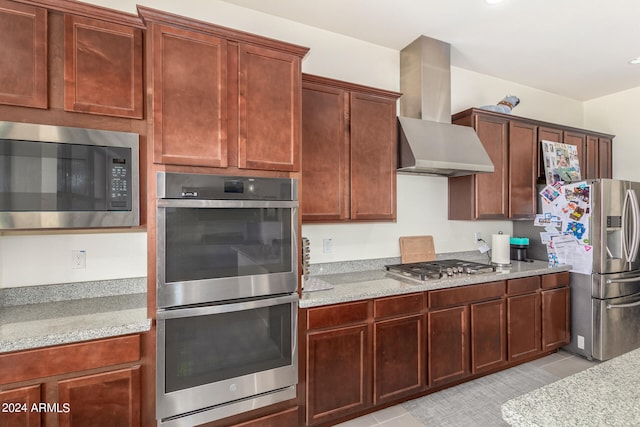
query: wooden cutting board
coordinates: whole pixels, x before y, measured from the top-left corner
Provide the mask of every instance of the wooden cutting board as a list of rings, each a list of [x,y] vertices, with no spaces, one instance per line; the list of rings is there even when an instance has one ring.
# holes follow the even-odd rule
[[[434,247],[433,237],[429,235],[425,236],[404,236],[399,238],[400,243],[401,259],[401,263],[410,263],[428,261],[432,261],[436,259],[436,255]]]

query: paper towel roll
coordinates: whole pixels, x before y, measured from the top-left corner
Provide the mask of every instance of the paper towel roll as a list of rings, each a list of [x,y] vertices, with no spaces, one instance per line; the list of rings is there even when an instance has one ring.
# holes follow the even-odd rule
[[[510,265],[510,236],[503,234],[493,234],[492,236],[491,263],[498,265]]]

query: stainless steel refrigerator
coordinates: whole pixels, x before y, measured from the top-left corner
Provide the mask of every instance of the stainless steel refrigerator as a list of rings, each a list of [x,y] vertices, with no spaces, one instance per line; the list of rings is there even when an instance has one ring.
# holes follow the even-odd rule
[[[638,254],[640,246],[640,207],[638,201],[640,194],[640,182],[607,179],[589,181],[589,211],[587,215],[589,242],[592,246],[592,270],[590,274],[571,272],[571,342],[565,349],[591,359],[606,360],[640,347],[640,258]],[[514,221],[514,236],[529,237],[531,246],[529,254],[532,258],[547,260],[546,247],[541,244],[540,235],[541,227],[534,226],[532,221]]]

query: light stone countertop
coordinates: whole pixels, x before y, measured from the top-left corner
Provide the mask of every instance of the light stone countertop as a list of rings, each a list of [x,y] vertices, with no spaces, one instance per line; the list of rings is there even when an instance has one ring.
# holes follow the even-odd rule
[[[421,282],[389,273],[383,268],[365,271],[312,276],[314,280],[324,281],[333,286],[333,289],[307,292],[303,292],[299,304],[300,308],[306,308],[353,301],[439,289],[483,283],[567,271],[572,267],[565,265],[549,269],[547,262],[540,261],[526,262],[512,261],[512,265],[492,273],[487,273],[440,279]]]
[[[146,288],[146,278],[93,282],[86,284],[47,285],[22,289],[3,289],[0,295],[0,353],[37,348],[149,331],[151,326],[151,320],[147,318],[146,294],[140,291]]]
[[[615,358],[506,402],[502,406],[502,417],[510,426],[522,427],[561,427],[640,426],[640,348]]]

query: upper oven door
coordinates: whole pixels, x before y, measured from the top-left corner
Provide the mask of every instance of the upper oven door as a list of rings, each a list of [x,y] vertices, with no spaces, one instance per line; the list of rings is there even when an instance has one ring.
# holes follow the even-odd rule
[[[158,279],[157,300],[158,308],[296,292],[298,273],[297,244],[298,210],[296,201],[241,201],[219,200],[163,200],[158,201],[157,213]]]

